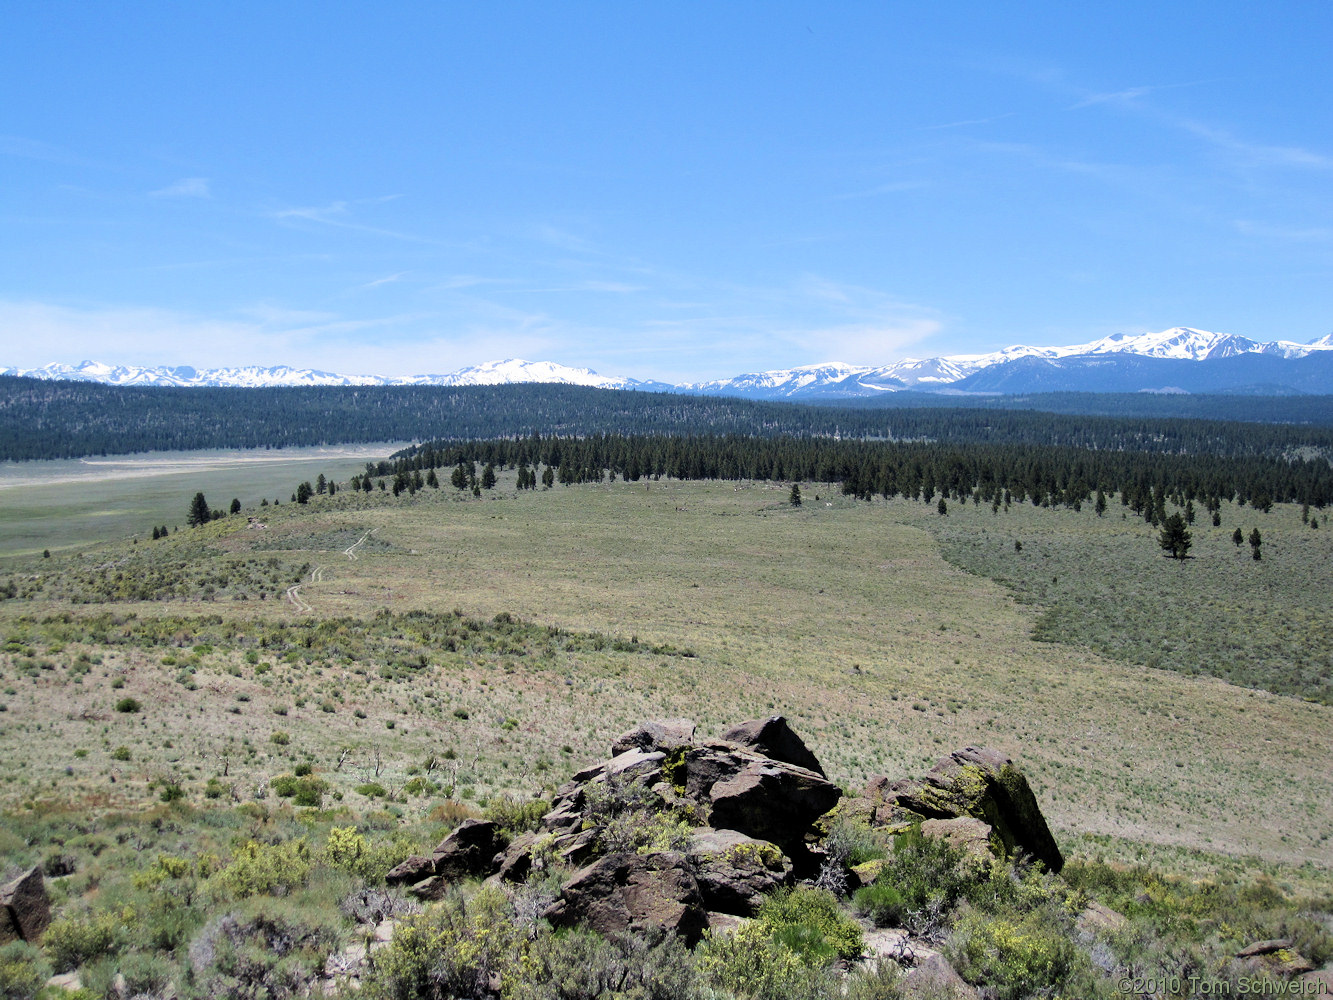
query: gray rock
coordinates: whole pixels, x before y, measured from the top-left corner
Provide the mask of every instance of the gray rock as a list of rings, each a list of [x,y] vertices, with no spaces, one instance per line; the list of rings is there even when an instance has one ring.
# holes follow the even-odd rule
[[[691,745],[694,741],[695,723],[686,719],[647,721],[619,736],[610,747],[612,755],[617,756],[630,749],[637,749],[648,752],[659,751],[667,751],[683,745]]]
[[[707,917],[698,883],[684,855],[677,852],[663,852],[650,855],[619,853],[605,856],[576,873],[563,887],[559,899],[543,914],[556,927],[583,925],[602,933],[667,931],[678,935],[691,945],[697,942],[707,925]]]
[[[737,831],[702,828],[693,834],[685,852],[695,871],[705,905],[712,911],[750,917],[757,911],[765,897],[791,881],[792,863],[775,844],[749,837]]]
[[[0,889],[0,943],[17,938],[30,943],[37,943],[51,921],[49,901],[40,866],[35,866]]]
[[[745,722],[727,731],[722,738],[749,748],[767,757],[813,771],[821,776],[826,775],[815,756],[789,726],[783,716],[773,716],[766,719]]]
[[[1007,855],[1021,850],[1041,861],[1049,871],[1058,872],[1063,866],[1063,857],[1042,814],[1027,779],[1009,757],[996,750],[968,746],[941,759],[923,779],[894,781],[882,776],[870,779],[865,795],[877,804],[875,819],[879,825],[893,825],[926,819],[947,819],[969,816],[989,824]]]
[[[429,857],[412,856],[386,874],[386,883],[390,885],[412,885],[415,895],[421,883],[435,876],[447,881],[473,876],[484,877],[496,869],[496,856],[505,848],[504,838],[491,820],[467,819],[439,844]]]

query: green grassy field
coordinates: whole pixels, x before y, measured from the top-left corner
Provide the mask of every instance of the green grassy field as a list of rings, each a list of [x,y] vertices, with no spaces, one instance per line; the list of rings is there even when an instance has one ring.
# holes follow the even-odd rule
[[[397,446],[387,444],[331,448],[307,448],[266,451],[171,452],[70,460],[0,464],[0,563],[44,551],[69,551],[99,542],[151,534],[151,527],[183,525],[190,498],[202,490],[213,506],[226,506],[234,496],[247,506],[258,504],[260,498],[288,500],[295,483],[322,473],[340,480],[362,470],[365,460],[382,457]]]
[[[1046,613],[993,581],[952,566],[943,553],[984,527],[1012,550],[1011,525],[1033,539],[1059,526],[1073,561],[1126,523],[1037,509],[993,516],[988,509],[938,518],[920,503],[859,503],[807,484],[805,506],[793,510],[779,484],[624,482],[518,493],[506,479],[482,500],[447,488],[396,498],[377,492],[254,511],[152,543],[29,562],[22,577],[36,597],[0,603],[5,630],[19,642],[4,659],[8,720],[0,746],[8,761],[2,795],[11,804],[64,795],[127,805],[178,779],[193,797],[223,770],[241,798],[299,760],[310,760],[352,804],[369,768],[385,787],[402,788],[430,756],[452,753],[448,783],[476,799],[541,790],[602,751],[612,736],[642,718],[687,715],[709,733],[746,718],[781,712],[804,735],[835,779],[853,789],[873,773],[915,774],[946,751],[967,744],[997,745],[1021,761],[1062,838],[1105,837],[1105,844],[1207,849],[1300,866],[1333,863],[1333,780],[1325,763],[1333,747],[1328,706],[1115,659],[1078,644],[1036,641]],[[581,647],[545,651],[495,644],[445,652],[387,631],[353,657],[337,649],[308,656],[278,647],[246,663],[247,640],[205,638],[218,619],[241,629],[313,622],[358,633],[377,614],[457,610],[482,622],[507,613],[532,623],[694,652],[688,657]],[[120,640],[95,642],[16,621],[55,613],[86,614],[178,619],[167,642],[146,638],[130,619]],[[120,574],[139,579],[135,559],[159,569],[170,599],[89,603]],[[1172,566],[1137,528],[1151,570],[1174,578],[1205,566],[1205,544],[1195,565]],[[1232,576],[1207,576],[1206,599],[1250,600]],[[1261,572],[1278,573],[1286,558],[1278,531]],[[112,710],[119,697],[136,696],[145,709],[130,716]],[[71,670],[80,654],[102,658],[86,671]],[[109,757],[120,745],[130,749],[132,767]],[[1298,514],[1278,507],[1269,519],[1300,522]],[[1323,546],[1323,532],[1290,535]],[[1044,543],[1028,543],[1023,556],[1037,559]],[[424,812],[425,796],[399,807]],[[425,655],[410,672],[393,665]]]

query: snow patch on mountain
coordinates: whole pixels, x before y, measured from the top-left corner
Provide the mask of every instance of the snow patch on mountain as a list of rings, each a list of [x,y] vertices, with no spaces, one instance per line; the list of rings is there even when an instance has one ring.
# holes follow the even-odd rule
[[[1178,327],[1156,333],[1116,334],[1084,344],[1050,347],[1014,345],[995,352],[903,360],[877,367],[831,362],[743,374],[730,378],[675,385],[602,375],[590,369],[569,367],[554,362],[508,359],[469,366],[450,373],[394,377],[340,374],[310,369],[249,366],[199,370],[187,366],[146,368],[84,361],[76,365],[51,364],[35,369],[2,368],[0,374],[140,386],[240,386],[245,387],[418,385],[457,386],[538,383],[767,398],[865,396],[906,389],[943,390],[992,367],[1013,362],[1056,362],[1067,359],[1138,357],[1203,362],[1252,355],[1294,360],[1314,353],[1333,350],[1333,333],[1307,344],[1281,340],[1263,343],[1235,335]]]

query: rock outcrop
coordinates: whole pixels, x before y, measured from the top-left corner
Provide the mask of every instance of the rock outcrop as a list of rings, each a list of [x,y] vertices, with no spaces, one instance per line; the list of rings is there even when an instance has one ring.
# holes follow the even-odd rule
[[[755,914],[765,897],[791,881],[792,867],[790,860],[772,843],[752,838],[737,831],[706,828],[695,831],[685,852],[696,874],[706,907],[711,911],[743,916]]]
[[[772,759],[795,765],[818,774],[822,777],[826,775],[817,759],[795,732],[791,730],[783,716],[773,716],[763,720],[756,720],[740,724],[724,733],[722,739],[745,747]]]
[[[648,721],[621,735],[612,743],[613,756],[579,770],[555,795],[537,830],[520,834],[510,842],[492,822],[467,820],[428,856],[411,857],[388,874],[389,884],[408,885],[419,899],[439,898],[457,878],[490,876],[507,883],[524,883],[540,870],[577,868],[544,914],[557,926],[584,924],[604,933],[646,930],[671,932],[693,943],[707,926],[755,915],[767,896],[801,878],[814,878],[829,857],[821,842],[837,820],[895,828],[919,823],[924,835],[945,839],[975,858],[1023,850],[1058,871],[1063,861],[1025,778],[1009,758],[996,752],[968,747],[942,759],[926,777],[914,780],[873,779],[864,797],[841,802],[842,791],[827,779],[819,761],[780,715],[736,725],[721,739],[696,739],[694,724],[686,720]],[[884,861],[871,861],[844,875],[853,888],[873,881]]]
[[[683,719],[647,721],[619,736],[612,744],[611,750],[612,756],[617,756],[630,749],[637,749],[649,752],[660,750],[665,751],[684,745],[691,745],[694,741],[696,726],[692,721]]]
[[[622,932],[673,932],[692,945],[700,938],[707,925],[707,916],[698,882],[685,856],[677,852],[662,852],[648,855],[621,853],[604,856],[578,872],[563,886],[559,899],[546,911],[545,916],[555,926],[585,925],[603,934]]]
[[[27,872],[0,888],[0,945],[16,939],[32,943],[37,942],[51,921],[49,900],[40,866],[35,866]]]
[[[875,822],[879,825],[899,825],[933,819],[975,818],[988,825],[997,844],[1006,854],[1022,851],[1042,862],[1049,871],[1059,872],[1064,860],[1026,778],[1010,758],[997,750],[967,747],[941,759],[924,778],[891,780],[886,777],[871,778],[865,794],[875,806]]]
[[[386,885],[411,885],[413,894],[423,899],[439,899],[449,883],[470,876],[482,876],[490,874],[496,866],[496,857],[507,845],[495,824],[486,820],[470,819],[465,821],[439,844],[430,856],[413,855],[386,874]]]

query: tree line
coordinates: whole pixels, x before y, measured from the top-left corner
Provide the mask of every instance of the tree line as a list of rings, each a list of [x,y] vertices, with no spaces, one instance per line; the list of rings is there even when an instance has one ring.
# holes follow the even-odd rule
[[[1323,457],[1200,454],[1080,448],[1066,445],[927,441],[867,441],[793,436],[595,434],[577,438],[534,434],[525,437],[431,442],[406,449],[379,463],[368,463],[359,483],[366,489],[376,476],[412,486],[436,469],[454,467],[454,486],[474,487],[477,467],[517,469],[520,487],[602,481],[609,477],[635,481],[646,478],[795,481],[840,483],[842,493],[860,498],[904,496],[930,502],[937,496],[998,505],[1029,501],[1044,506],[1094,504],[1104,514],[1107,495],[1120,494],[1123,503],[1154,525],[1166,521],[1165,502],[1169,499],[1182,508],[1197,502],[1213,513],[1224,499],[1266,510],[1278,502],[1304,503],[1321,509],[1333,501],[1333,466]]]

